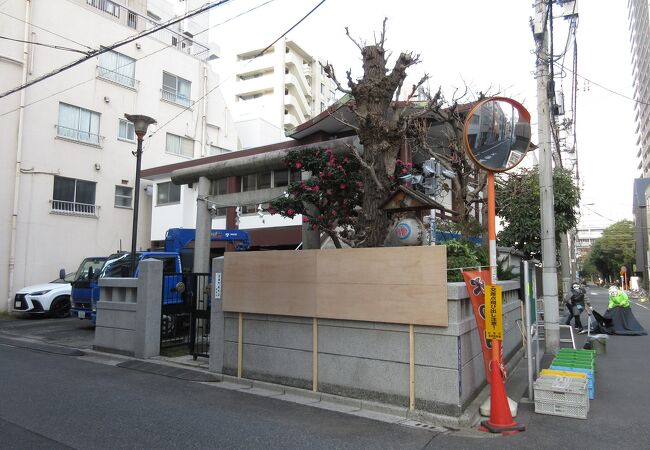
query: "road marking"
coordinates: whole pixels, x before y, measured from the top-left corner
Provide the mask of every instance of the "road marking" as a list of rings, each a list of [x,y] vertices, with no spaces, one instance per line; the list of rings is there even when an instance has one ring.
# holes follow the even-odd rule
[[[647,307],[638,303],[634,302],[631,302],[634,304],[647,310],[650,310],[650,308]]]

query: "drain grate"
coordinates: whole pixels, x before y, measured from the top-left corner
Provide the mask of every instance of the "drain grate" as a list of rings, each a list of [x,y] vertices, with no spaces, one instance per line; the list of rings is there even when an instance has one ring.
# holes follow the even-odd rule
[[[407,420],[409,421],[403,422],[404,425],[410,426],[416,428],[424,429],[435,432],[439,433],[443,433],[448,431],[446,428],[442,427],[411,420]]]

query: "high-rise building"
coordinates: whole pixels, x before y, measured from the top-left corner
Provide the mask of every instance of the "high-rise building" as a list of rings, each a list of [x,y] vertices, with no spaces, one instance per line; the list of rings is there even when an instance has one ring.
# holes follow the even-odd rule
[[[229,94],[228,102],[232,104],[232,112],[244,149],[286,140],[284,133],[311,119],[319,114],[335,101],[335,83],[324,74],[322,62],[305,51],[294,41],[283,39],[264,51],[264,47],[249,48],[236,53],[227,70],[232,70],[234,77],[225,89]]]
[[[628,0],[628,12],[633,70],[634,92],[638,141],[639,151],[638,155],[640,159],[638,168],[642,170],[643,177],[650,177],[650,45],[650,32],[648,0]]]
[[[130,248],[135,176],[136,139],[132,125],[123,114],[143,114],[155,118],[159,125],[150,127],[145,138],[142,169],[240,149],[233,122],[208,61],[218,56],[218,47],[207,42],[207,12],[84,61],[70,69],[0,99],[0,297],[0,311],[6,311],[15,291],[24,286],[55,279],[61,267],[73,272],[83,257],[107,255],[117,250]],[[41,1],[9,0],[0,3],[0,28],[2,35],[16,40],[0,40],[0,95],[5,92],[142,31],[156,27],[167,20],[203,4],[203,0],[73,0]],[[152,208],[163,214],[165,208],[181,202],[180,186],[141,184],[138,248],[150,247],[150,217]],[[196,202],[187,201],[188,208],[196,207]]]

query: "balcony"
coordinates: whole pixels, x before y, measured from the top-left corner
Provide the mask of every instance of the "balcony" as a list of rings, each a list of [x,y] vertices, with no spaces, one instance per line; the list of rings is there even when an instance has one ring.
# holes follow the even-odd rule
[[[117,21],[133,29],[138,30],[138,14],[111,0],[86,0],[86,4],[95,8],[112,17]]]
[[[73,215],[78,216],[97,217],[97,211],[98,207],[94,204],[89,204],[74,202],[59,200],[51,200],[52,208],[51,213],[56,214]]]
[[[96,134],[91,133],[87,131],[83,130],[74,129],[58,125],[56,125],[57,131],[57,136],[64,139],[95,146],[100,146],[100,142],[104,139],[103,136]]]
[[[99,66],[97,66],[97,77],[106,81],[112,82],[137,91],[139,85],[139,81],[126,75],[125,75],[113,70]]]
[[[176,92],[170,91],[165,89],[161,89],[161,100],[162,100],[180,105],[180,106],[189,107],[191,106],[191,99]]]

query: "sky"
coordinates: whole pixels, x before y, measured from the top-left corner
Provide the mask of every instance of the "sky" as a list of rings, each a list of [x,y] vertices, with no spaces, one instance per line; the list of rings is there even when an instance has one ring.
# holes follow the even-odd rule
[[[421,63],[410,69],[407,83],[414,83],[425,73],[430,75],[429,88],[434,91],[440,86],[448,99],[470,87],[469,100],[480,92],[509,96],[521,102],[532,114],[533,142],[537,127],[534,42],[529,22],[534,13],[532,0],[458,0],[454,1],[390,0],[357,1],[351,0],[326,0],[317,10],[287,35],[308,52],[333,64],[340,81],[345,80],[345,71],[351,68],[354,79],[361,75],[360,51],[345,33],[345,26],[356,40],[372,43],[379,34],[384,17],[388,18],[386,47],[393,55],[391,63],[402,50],[420,54]],[[577,29],[578,55],[578,80],[576,128],[578,163],[582,193],[582,223],[608,226],[619,220],[632,218],[632,187],[634,178],[639,177],[635,129],[632,72],[626,1],[590,0],[579,2],[579,23]],[[254,11],[211,30],[211,40],[219,44],[224,58],[242,48],[267,46],[318,4],[321,0],[275,0]],[[212,26],[262,3],[267,0],[237,0],[213,10],[211,20]],[[567,23],[559,18],[555,23],[556,54],[565,42]],[[568,106],[570,77],[564,80]]]

